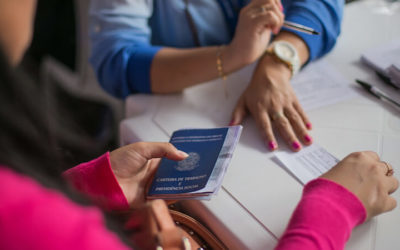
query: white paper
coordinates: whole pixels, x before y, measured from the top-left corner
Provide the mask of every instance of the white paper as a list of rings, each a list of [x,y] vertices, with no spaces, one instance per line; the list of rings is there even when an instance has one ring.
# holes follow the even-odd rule
[[[284,151],[275,153],[275,155],[282,164],[303,184],[305,184],[311,180],[316,178],[326,172],[334,166],[340,161],[323,148],[317,144],[313,143],[313,144],[304,148],[298,152],[288,152]]]
[[[322,60],[323,61],[318,61],[309,65],[297,75],[295,77],[292,81],[292,85],[298,99],[304,110],[308,111],[310,110],[319,108],[327,105],[331,105],[354,97],[356,93],[350,86],[350,82],[338,71],[334,67],[334,66],[327,62]]]
[[[400,38],[395,40],[391,41],[378,47],[373,48],[363,53],[361,60],[375,69],[383,73],[392,65],[400,61]]]

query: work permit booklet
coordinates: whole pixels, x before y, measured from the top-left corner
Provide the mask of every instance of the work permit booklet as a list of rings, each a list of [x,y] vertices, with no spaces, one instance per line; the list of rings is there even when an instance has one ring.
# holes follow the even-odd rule
[[[225,174],[242,131],[242,126],[231,126],[229,127],[206,129],[184,129],[175,131],[171,137],[170,141],[176,148],[190,154],[187,158],[181,161],[175,161],[164,158],[161,161],[149,190],[148,195],[148,199],[211,199],[212,194],[216,194],[220,187]]]

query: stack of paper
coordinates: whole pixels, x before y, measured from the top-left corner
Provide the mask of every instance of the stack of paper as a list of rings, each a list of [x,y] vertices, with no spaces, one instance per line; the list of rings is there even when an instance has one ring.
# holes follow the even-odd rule
[[[367,51],[362,55],[361,60],[363,62],[371,67],[375,70],[384,75],[388,77],[393,84],[400,87],[400,39],[397,39],[381,46],[372,49]]]
[[[181,161],[174,161],[163,158],[154,178],[148,193],[148,198],[151,199],[208,199],[220,189],[222,181],[240,136],[242,130],[242,126],[232,126],[230,127],[207,129],[186,129],[175,131],[171,137],[170,141],[176,148],[189,154],[189,157]]]

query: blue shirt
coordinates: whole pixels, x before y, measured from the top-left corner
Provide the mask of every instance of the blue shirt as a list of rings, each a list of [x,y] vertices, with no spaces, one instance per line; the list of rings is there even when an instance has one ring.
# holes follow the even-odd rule
[[[105,90],[116,97],[125,97],[133,93],[151,93],[150,70],[153,58],[160,48],[164,47],[189,48],[189,47],[228,44],[233,37],[240,9],[247,4],[250,0],[190,0],[188,7],[195,31],[191,27],[185,11],[185,0],[92,0],[90,11],[90,31],[92,50],[90,59],[100,83]],[[321,33],[318,37],[290,30],[302,38],[308,46],[310,53],[309,61],[321,57],[332,49],[340,32],[340,26],[343,10],[344,0],[282,0],[286,20],[298,23],[313,28]]]

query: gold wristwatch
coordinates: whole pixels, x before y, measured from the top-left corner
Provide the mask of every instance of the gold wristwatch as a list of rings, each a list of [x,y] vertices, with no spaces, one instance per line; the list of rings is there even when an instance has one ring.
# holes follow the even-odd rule
[[[291,70],[292,76],[292,77],[299,71],[300,65],[300,61],[299,56],[297,50],[291,43],[284,41],[277,41],[275,42],[274,42],[267,48],[266,53],[272,55],[274,58],[283,63]]]

